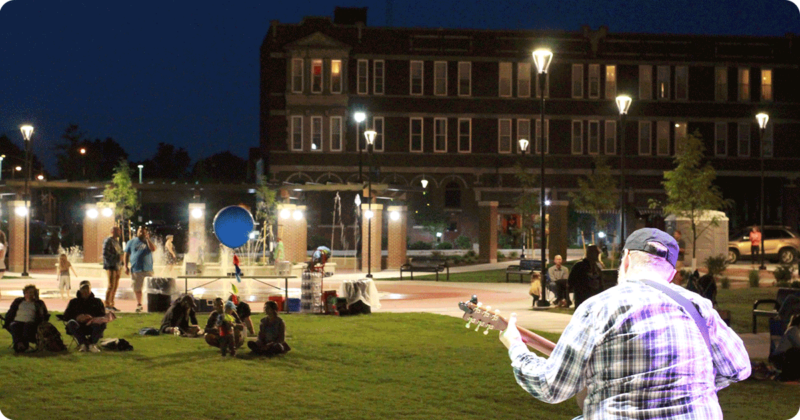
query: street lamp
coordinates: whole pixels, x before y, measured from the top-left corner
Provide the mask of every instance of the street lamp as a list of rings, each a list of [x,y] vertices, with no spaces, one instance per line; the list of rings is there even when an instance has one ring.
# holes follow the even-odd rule
[[[82,155],[81,161],[82,171],[82,175],[85,181],[86,179],[85,162],[86,148],[81,147],[79,151],[80,155]]]
[[[521,234],[520,238],[521,240],[521,247],[520,260],[525,259],[525,240],[526,234],[525,224],[524,205],[521,208],[521,222],[519,227]],[[524,156],[530,142],[526,139],[522,138],[518,140],[519,146],[523,160],[521,165],[523,172],[525,167],[524,160]],[[522,194],[524,194],[524,184],[523,189]]]
[[[142,172],[144,165],[140,164],[138,165],[139,175],[139,184],[142,184]]]
[[[546,277],[546,235],[545,212],[545,148],[544,139],[545,121],[544,117],[545,109],[545,103],[544,80],[553,57],[552,51],[548,49],[538,49],[532,52],[533,59],[540,77],[537,77],[537,89],[540,93],[541,100],[540,107],[540,127],[541,131],[540,160],[541,169],[540,178],[540,205],[541,253],[541,278],[543,282]]]
[[[758,113],[756,116],[760,131],[760,196],[760,231],[761,235],[760,248],[760,263],[759,270],[766,270],[766,267],[764,263],[764,215],[765,204],[764,181],[764,146],[763,142],[764,138],[764,134],[769,118],[768,114],[764,113]]]
[[[31,137],[34,130],[34,127],[30,125],[24,125],[20,127],[25,143],[25,158],[24,163],[26,167],[24,201],[24,205],[27,210],[25,215],[24,234],[23,259],[23,272],[21,273],[21,277],[29,277],[29,273],[27,272],[29,255],[29,244],[28,237],[30,214],[29,208],[30,204],[29,193],[29,181],[31,174],[31,167],[29,160]]]
[[[356,146],[358,150],[359,162],[359,183],[363,183],[362,172],[362,149],[360,146],[360,139],[359,124],[366,119],[366,114],[363,112],[356,112],[354,115],[354,119],[356,122]]]
[[[427,186],[429,181],[426,179],[425,178],[423,174],[423,179],[420,181],[423,188],[424,189],[426,189]]]
[[[373,130],[369,130],[364,133],[366,138],[369,155],[368,189],[368,210],[366,214],[368,221],[368,271],[367,278],[372,278],[371,269],[371,227],[373,213],[371,209],[371,204],[373,200],[373,196],[371,188],[372,174],[372,162],[375,137],[376,139],[377,132]]]
[[[3,155],[0,155],[0,181],[2,181],[2,163],[5,158],[5,157],[4,153]]]
[[[625,196],[626,191],[625,182],[625,156],[626,152],[625,145],[625,130],[628,111],[632,102],[632,97],[625,95],[621,95],[616,97],[616,102],[620,115],[620,126],[618,135],[620,138],[620,247],[625,240],[626,236],[626,208],[627,200]]]

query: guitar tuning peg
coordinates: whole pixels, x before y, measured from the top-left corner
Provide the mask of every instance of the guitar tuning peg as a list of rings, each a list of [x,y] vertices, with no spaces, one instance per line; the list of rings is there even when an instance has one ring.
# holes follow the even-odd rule
[[[483,334],[486,335],[488,335],[489,331],[489,328],[485,329],[487,330],[484,330]]]
[[[488,306],[484,309],[487,311],[491,311],[491,306]]]
[[[500,310],[499,309],[495,309],[494,313],[497,315],[501,314],[500,313]]]
[[[480,308],[481,306],[482,308],[482,302],[478,302],[476,306]]]

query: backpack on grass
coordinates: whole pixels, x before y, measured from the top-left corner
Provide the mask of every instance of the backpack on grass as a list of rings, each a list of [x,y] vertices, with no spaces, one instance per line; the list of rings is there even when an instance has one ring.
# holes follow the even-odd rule
[[[42,322],[37,329],[37,348],[40,350],[46,350],[52,352],[62,352],[66,350],[66,347],[62,340],[61,335],[55,326],[48,322]]]

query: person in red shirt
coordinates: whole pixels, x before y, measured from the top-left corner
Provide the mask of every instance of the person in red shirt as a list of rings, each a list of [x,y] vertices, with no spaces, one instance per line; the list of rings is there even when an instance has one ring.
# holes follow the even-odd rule
[[[760,251],[762,236],[757,226],[753,226],[751,231],[749,237],[751,244],[751,251],[752,265],[755,265],[756,261],[756,257],[760,254]]]

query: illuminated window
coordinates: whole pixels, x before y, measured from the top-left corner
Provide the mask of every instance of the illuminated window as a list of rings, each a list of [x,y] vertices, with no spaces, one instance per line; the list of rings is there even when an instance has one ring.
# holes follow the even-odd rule
[[[410,95],[423,95],[423,69],[424,65],[422,61],[410,61]]]
[[[409,122],[410,126],[409,132],[410,134],[409,143],[410,141],[410,152],[423,152],[423,118],[410,118]]]
[[[342,60],[331,60],[331,77],[330,84],[332,93],[342,93]]]
[[[718,101],[723,101],[723,102],[728,100],[728,71],[727,67],[715,67],[715,100]]]
[[[311,148],[312,151],[322,151],[322,117],[311,117],[311,141],[312,139]]]
[[[302,93],[303,85],[303,59],[292,59],[292,93]]]
[[[572,120],[572,137],[571,150],[572,154],[583,154],[583,122],[579,120]]]
[[[747,123],[739,123],[738,126],[738,156],[743,157],[750,157],[751,128],[751,124]]]
[[[600,64],[590,64],[588,68],[589,88],[589,98],[595,99],[600,97]]]
[[[652,155],[652,128],[651,122],[645,121],[640,121],[639,124],[639,136],[638,140],[639,152],[640,155]]]
[[[531,142],[530,129],[530,119],[517,119],[517,147],[519,147],[519,139],[525,139]],[[530,142],[528,147],[527,152],[530,153],[532,149]]]
[[[331,151],[342,151],[342,117],[330,117],[330,147]]]
[[[512,149],[511,138],[512,140],[511,133],[512,133],[511,124],[512,123],[510,119],[500,119],[498,127],[498,149],[499,153],[511,153]]]
[[[471,96],[471,62],[458,62],[458,78],[459,82],[458,89],[458,96]]]
[[[467,153],[471,152],[471,119],[468,118],[464,119],[459,119],[458,122],[459,131],[458,136],[458,151],[461,153]]]
[[[739,68],[738,73],[738,83],[739,101],[750,101],[750,73],[749,68]]]
[[[616,121],[605,121],[605,155],[616,155]]]
[[[303,121],[303,116],[292,116],[291,119],[291,147],[292,151],[302,151],[303,147],[303,129],[302,125]]]
[[[447,118],[434,118],[434,152],[447,152]]]
[[[773,101],[772,78],[772,69],[761,69],[761,101]]]
[[[652,100],[652,66],[648,65],[639,65],[639,99],[644,100]]]
[[[511,83],[512,77],[512,64],[509,62],[500,62],[499,65],[499,96],[504,97],[510,97],[512,94],[512,87]]]
[[[656,124],[656,131],[657,137],[656,139],[657,155],[662,156],[668,156],[670,149],[669,136],[670,130],[669,125],[669,121],[658,121]]]
[[[531,63],[527,62],[518,63],[518,84],[517,97],[530,97],[531,91]]]
[[[358,60],[357,65],[357,94],[368,94],[368,70],[369,64],[368,60]]]
[[[438,61],[434,63],[434,95],[439,96],[447,96],[447,62]]]
[[[323,86],[322,79],[323,81],[322,70],[322,59],[315,59],[311,61],[311,93],[321,93]]]
[[[615,100],[617,95],[616,80],[616,65],[606,65],[605,93],[605,98],[609,100]]]
[[[572,64],[572,98],[583,98],[583,64]]]
[[[658,99],[662,100],[666,100],[670,99],[670,66],[657,66],[657,91]]]
[[[717,122],[715,125],[715,156],[726,156],[727,154],[728,128],[727,123],[723,122]]]
[[[384,67],[385,65],[384,60],[374,60],[373,65],[373,94],[384,94],[384,80],[385,72]]]
[[[675,99],[678,100],[688,100],[688,66],[675,66],[675,82],[676,86]]]

